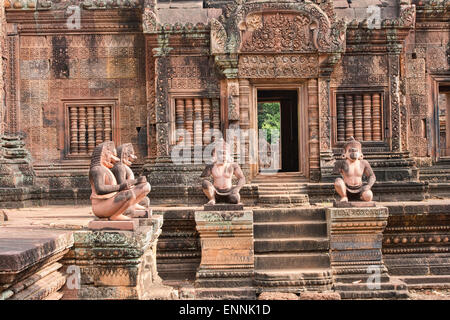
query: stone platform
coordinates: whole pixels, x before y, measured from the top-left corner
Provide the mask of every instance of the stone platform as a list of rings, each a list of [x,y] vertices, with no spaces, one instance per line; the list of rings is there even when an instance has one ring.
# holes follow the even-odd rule
[[[63,286],[66,280],[66,274],[62,271],[63,265],[59,262],[73,244],[73,238],[71,233],[66,231],[56,231],[50,232],[43,230],[34,230],[30,228],[24,228],[16,227],[8,228],[4,227],[0,229],[0,300],[6,299],[13,300],[31,300],[58,299],[62,297],[60,290]]]
[[[328,234],[330,241],[330,260],[334,275],[334,290],[340,293],[341,297],[349,299],[368,298],[408,298],[407,285],[399,280],[391,280],[382,257],[382,233],[386,226],[389,213],[387,207],[377,207],[326,208]]]
[[[214,206],[205,206],[205,210],[195,212],[196,227],[200,235],[202,255],[201,262],[196,275],[196,297],[202,299],[256,299],[256,291],[253,286],[254,260],[253,231],[253,212],[249,210],[228,210],[240,205],[218,205]]]
[[[382,234],[382,260],[388,272],[389,282],[382,282],[383,290],[381,299],[392,299],[385,292],[403,285],[395,280],[400,280],[413,290],[431,289],[427,299],[433,296],[433,292],[439,292],[438,299],[450,299],[449,295],[445,293],[450,283],[449,260],[448,254],[449,242],[450,200],[428,200],[419,202],[376,202],[380,206],[387,207],[389,211],[388,223]],[[301,265],[309,262],[302,257],[310,255],[308,251],[315,250],[314,261],[320,262],[323,255],[328,253],[330,243],[326,234],[325,210],[333,204],[324,203],[319,206],[303,207],[300,215],[296,212],[298,208],[244,208],[253,210],[254,224],[262,224],[254,231],[255,247],[255,273],[259,272],[258,280],[278,284],[288,284],[298,291],[298,284],[311,274],[306,268],[312,269],[310,265]],[[194,282],[202,254],[200,246],[200,237],[196,228],[195,211],[203,211],[203,207],[161,207],[153,206],[153,213],[164,215],[164,221],[157,245],[157,270],[163,280],[162,285],[169,283],[179,291],[179,297],[185,299],[201,299],[201,290],[208,289],[205,282],[200,286],[195,287]],[[87,231],[87,225],[94,217],[90,212],[90,206],[52,206],[21,209],[4,209],[9,220],[0,222],[0,238],[8,238],[13,243],[25,238],[32,238],[34,232],[41,232],[51,249],[52,240],[65,233],[72,234],[77,231]],[[69,266],[56,257],[57,261],[46,267],[36,262],[37,269],[24,269],[24,278],[16,277],[13,283],[2,286],[0,293],[1,299],[60,299],[62,295],[60,288],[62,275],[65,280],[69,274],[63,268]],[[276,273],[268,273],[264,270],[256,270],[256,260],[263,256],[261,267],[280,268],[283,264],[277,256],[284,255],[283,259],[290,259],[283,251],[289,251],[299,262],[295,275],[295,281],[285,282],[285,278],[291,276],[281,269]],[[363,279],[355,279],[333,287],[340,293],[348,289],[341,297],[364,297],[355,285],[367,286]],[[290,234],[290,228],[296,228],[306,239],[296,237],[283,239],[283,234]],[[308,292],[322,288],[323,281],[313,286],[303,285]],[[309,230],[317,230],[316,238],[312,239],[302,232]],[[326,280],[326,285],[333,289],[332,277],[324,277],[321,272],[320,277]],[[139,220],[139,226],[149,226],[153,224],[146,220]],[[210,291],[219,295],[226,293],[222,288],[216,287],[220,289]],[[41,293],[34,295],[28,293],[39,287]],[[229,295],[238,295],[239,290],[229,290]],[[412,299],[419,299],[420,294],[415,293]],[[275,240],[268,238],[270,229]],[[322,229],[322,223],[325,227],[325,232],[322,237]],[[306,230],[297,227],[308,225]],[[283,220],[279,220],[279,215],[283,215]],[[273,261],[280,263],[267,265]],[[278,289],[273,285],[273,292]]]

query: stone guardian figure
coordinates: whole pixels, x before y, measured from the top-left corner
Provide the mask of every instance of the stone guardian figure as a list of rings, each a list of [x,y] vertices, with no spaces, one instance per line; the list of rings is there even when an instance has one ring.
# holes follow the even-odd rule
[[[335,190],[341,197],[340,202],[345,202],[359,200],[368,202],[372,200],[373,196],[371,189],[375,182],[376,178],[368,161],[363,159],[363,156],[361,148],[361,144],[352,137],[344,145],[342,159],[336,161],[333,173],[336,174],[341,174],[342,178],[337,178],[335,181]],[[363,181],[363,175],[368,176],[368,181],[365,185]]]
[[[137,159],[132,143],[127,143],[119,146],[117,150],[119,161],[115,163],[113,168],[111,169],[119,185],[129,180],[135,179],[134,174],[130,167],[132,163]],[[149,212],[149,208],[150,202],[149,198],[146,196],[138,203],[128,209],[124,214],[132,217],[137,216],[145,215],[145,212]]]
[[[213,176],[213,183],[205,179],[202,181],[202,188],[209,201],[206,205],[214,205],[216,202],[220,202],[232,204],[240,204],[240,190],[245,183],[245,177],[239,165],[231,160],[229,146],[223,139],[217,142],[213,155],[213,164],[207,165],[200,177],[206,177]],[[233,174],[238,180],[237,185],[233,187],[232,182]]]
[[[122,184],[117,184],[117,180],[111,170],[116,162],[120,160],[117,156],[117,152],[113,141],[107,141],[96,146],[93,152],[91,162],[89,174],[89,179],[92,191],[91,195],[92,211],[99,218],[105,218],[109,220],[128,220],[132,219],[123,214],[126,210],[143,200],[150,191],[150,186],[145,177],[140,177],[137,179],[126,179]]]

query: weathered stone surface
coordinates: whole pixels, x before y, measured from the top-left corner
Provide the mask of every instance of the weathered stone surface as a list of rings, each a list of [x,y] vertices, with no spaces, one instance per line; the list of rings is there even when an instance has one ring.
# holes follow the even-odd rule
[[[292,293],[278,292],[263,292],[258,296],[258,300],[299,300],[299,298],[296,294]]]
[[[337,208],[347,208],[366,207],[375,207],[376,205],[376,203],[372,201],[367,202],[357,201],[353,201],[343,202],[337,201],[333,203],[333,206]]]
[[[120,230],[135,231],[139,224],[139,222],[137,221],[130,220],[126,221],[112,221],[96,219],[89,222],[88,227],[91,230],[97,231],[102,230]]]
[[[357,208],[326,208],[328,228],[328,233],[330,240],[330,254],[331,266],[335,275],[335,289],[344,298],[393,297],[403,298],[407,296],[405,283],[399,281],[394,284],[390,279],[383,261],[381,248],[382,244],[382,233],[386,226],[388,215],[388,208],[381,207]]]
[[[341,300],[341,297],[339,293],[335,292],[324,292],[320,293],[314,292],[301,292],[300,295],[299,300]]]
[[[78,287],[64,286],[65,299],[175,299],[177,295],[172,288],[162,285],[162,281],[157,272],[156,257],[156,251],[157,239],[161,232],[160,228],[152,228],[158,226],[160,218],[156,217],[153,226],[144,226],[138,227],[133,231],[80,231],[74,233],[74,246],[64,260],[66,267],[73,265],[80,267],[80,282]],[[137,226],[139,221],[133,221]]]
[[[255,298],[256,291],[252,286],[252,282],[254,267],[253,224],[253,213],[249,210],[244,210],[240,211],[196,211],[195,215],[196,227],[200,235],[201,247],[202,252],[201,261],[196,276],[196,294],[199,298],[216,299],[220,298],[247,299]]]
[[[236,211],[243,210],[244,208],[243,204],[220,204],[210,205],[206,204],[205,206],[204,204],[204,211]]]

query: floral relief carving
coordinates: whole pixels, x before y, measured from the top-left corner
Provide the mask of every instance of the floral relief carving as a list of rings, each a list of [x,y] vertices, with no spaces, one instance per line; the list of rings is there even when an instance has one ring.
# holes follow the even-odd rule
[[[253,31],[248,31],[244,32],[243,43],[242,42],[241,52],[270,52],[303,51],[311,51],[315,50],[313,41],[311,39],[309,30],[311,21],[306,15],[298,14],[285,14],[277,13],[275,14],[267,14],[260,18],[263,22],[257,23],[256,15],[252,15],[250,19],[254,23],[250,25],[252,28],[260,26]]]

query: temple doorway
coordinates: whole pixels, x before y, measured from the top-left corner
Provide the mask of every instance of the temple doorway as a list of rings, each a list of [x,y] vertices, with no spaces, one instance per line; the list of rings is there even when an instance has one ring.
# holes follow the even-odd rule
[[[257,109],[259,140],[259,163],[260,173],[295,172],[299,172],[300,165],[299,152],[299,133],[298,90],[275,90],[257,89]]]

